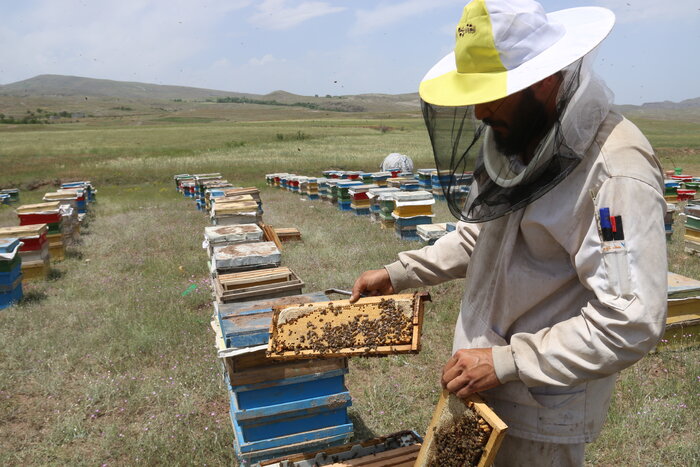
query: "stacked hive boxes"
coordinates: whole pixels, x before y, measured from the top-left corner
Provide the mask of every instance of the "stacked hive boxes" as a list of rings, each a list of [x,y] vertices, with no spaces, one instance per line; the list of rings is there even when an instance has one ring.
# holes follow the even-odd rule
[[[281,255],[274,242],[264,242],[264,230],[253,224],[219,227],[206,227],[205,232],[205,246],[210,256],[216,300],[212,325],[216,334],[216,342],[230,402],[230,414],[235,436],[234,448],[240,463],[244,465],[285,454],[318,449],[347,442],[354,430],[346,412],[351,400],[344,381],[347,370],[347,359],[311,360],[280,363],[267,359],[265,349],[268,341],[273,306],[328,300],[322,293],[300,295],[304,284],[290,269],[280,266]]]
[[[6,194],[0,193],[0,205],[9,205],[11,201],[10,195],[8,194]]]
[[[319,184],[321,181],[326,179],[320,179],[313,177],[307,177],[303,187],[303,193],[307,199],[312,200],[318,200],[320,197],[320,189]]]
[[[378,222],[381,220],[381,214],[380,195],[389,193],[398,192],[399,190],[398,188],[386,187],[374,187],[376,188],[371,188],[367,191],[367,195],[369,199],[370,203],[370,210],[371,220]],[[387,214],[390,218],[393,210],[393,205]]]
[[[395,202],[395,208],[392,214],[394,221],[395,232],[400,238],[410,240],[421,240],[417,233],[417,225],[432,223],[432,206],[435,202],[431,192],[419,190],[419,191],[399,192],[393,194]]]
[[[60,206],[60,202],[55,201],[29,205],[25,205],[18,207],[16,211],[19,218],[20,226],[43,224],[47,224],[47,237],[50,259],[55,262],[64,260],[65,252],[64,234],[62,225],[63,217]]]
[[[372,183],[378,186],[379,187],[386,187],[387,185],[387,180],[391,177],[391,173],[389,172],[376,172],[371,174],[372,176]]]
[[[664,218],[664,224],[666,236],[667,241],[671,239],[673,232],[673,227],[674,219],[677,208],[675,204],[667,203],[667,207],[666,212]]]
[[[77,210],[73,209],[69,204],[60,204],[60,211],[62,219],[61,223],[64,242],[65,245],[73,244],[78,242],[80,238],[80,223]]]
[[[447,227],[446,223],[440,223],[436,224],[422,224],[417,226],[416,229],[418,235],[421,241],[430,245],[434,244],[438,239],[447,234]]]
[[[57,193],[62,193],[75,194],[76,198],[75,199],[78,212],[79,216],[82,215],[86,215],[88,211],[88,198],[86,189],[81,187],[76,187],[78,188],[62,189],[57,191]]]
[[[226,194],[225,190],[235,187],[229,184],[224,184],[224,186],[208,188],[205,190],[204,203],[204,210],[210,214],[212,209],[213,203],[217,200],[225,198]]]
[[[680,186],[680,182],[676,180],[665,180],[665,194],[664,194],[666,201],[674,203],[678,201],[678,195],[677,191]]]
[[[0,238],[0,310],[5,308],[20,300],[23,296],[22,289],[22,264],[19,252],[21,243],[19,238],[8,237],[6,238]]]
[[[677,182],[676,189],[676,195],[678,201],[685,201],[694,199],[696,192],[694,189],[689,189],[687,184],[693,182],[693,177],[689,175],[675,174],[671,176],[671,180]]]
[[[325,177],[317,179],[319,195],[319,199],[330,202],[331,198],[331,194],[330,190],[329,179]]]
[[[211,174],[199,174],[194,176],[194,180],[195,184],[194,189],[194,197],[196,204],[197,210],[204,210],[205,202],[205,192],[209,185],[213,183],[226,182],[219,173],[215,173]]]
[[[227,181],[222,179],[220,180],[210,180],[202,182],[199,188],[203,190],[203,194],[199,194],[196,200],[196,206],[198,210],[207,211],[210,209],[209,200],[212,192],[223,194],[223,190],[234,187]]]
[[[217,348],[224,367],[224,375],[230,398],[230,413],[235,435],[234,447],[239,460],[244,465],[286,454],[310,451],[346,442],[352,435],[353,427],[347,413],[351,398],[345,384],[347,359],[305,360],[276,363],[265,356],[272,315],[271,307],[328,300],[323,293],[314,293],[286,297],[224,304],[216,303],[212,324],[217,335]]]
[[[393,212],[395,208],[395,200],[394,196],[401,191],[395,187],[390,187],[395,191],[380,193],[378,196],[378,201],[380,210],[378,216],[382,229],[390,229],[394,228],[395,221],[393,216]]]
[[[86,200],[87,204],[95,202],[97,190],[93,186],[90,181],[78,181],[74,182],[63,183],[61,186],[61,190],[83,189],[85,192]]]
[[[61,205],[66,204],[72,207],[76,212],[80,213],[78,203],[79,194],[74,191],[70,191],[61,190],[54,192],[47,192],[43,197],[43,202],[59,202]]]
[[[685,208],[686,219],[685,222],[685,227],[684,244],[687,251],[695,254],[700,253],[700,205],[690,203]]]
[[[227,225],[251,223],[256,224],[262,221],[262,211],[252,195],[247,194],[229,196],[215,201],[212,205],[210,216],[213,225]]]
[[[0,190],[0,197],[5,198],[7,199],[6,204],[19,202],[19,189],[15,188],[6,188],[8,189],[4,189]]]
[[[338,178],[332,178],[328,180],[328,193],[326,201],[332,204],[337,204],[338,200],[338,184],[341,180]]]
[[[351,199],[350,207],[356,215],[370,215],[371,201],[368,194],[368,191],[373,188],[377,188],[377,186],[372,184],[364,184],[350,187],[348,191]]]
[[[42,279],[46,279],[49,271],[49,250],[47,236],[47,224],[37,224],[24,226],[4,227],[0,228],[0,238],[18,238],[23,245],[20,247],[19,252],[22,262],[22,280]]]
[[[432,175],[437,171],[434,169],[418,169],[417,174],[419,185],[419,189],[427,191],[432,191]]]
[[[440,200],[445,200],[445,198],[443,190],[443,186],[447,186],[449,184],[451,177],[450,171],[441,171],[435,170],[431,175],[431,190],[433,194],[435,199]]]
[[[352,198],[350,192],[351,187],[356,187],[362,185],[362,180],[341,180],[336,183],[337,199],[337,205],[339,210],[344,211],[352,211]],[[360,178],[358,173],[356,178]]]
[[[267,298],[287,295],[302,292],[303,283],[289,268],[280,268],[280,252],[272,242],[264,242],[264,231],[256,224],[240,224],[220,227],[205,227],[205,243],[211,262],[215,297],[219,303],[226,303],[257,298]]]
[[[414,178],[410,177],[397,177],[388,179],[388,187],[394,187],[399,188],[403,191],[415,191],[420,188],[419,181]]]
[[[176,191],[181,192],[182,192],[181,182],[187,179],[188,180],[192,179],[192,176],[189,174],[178,174],[173,176],[174,182],[176,186]]]
[[[668,291],[666,329],[663,337],[657,347],[676,350],[698,346],[700,342],[700,281],[695,280],[675,273],[668,272]]]

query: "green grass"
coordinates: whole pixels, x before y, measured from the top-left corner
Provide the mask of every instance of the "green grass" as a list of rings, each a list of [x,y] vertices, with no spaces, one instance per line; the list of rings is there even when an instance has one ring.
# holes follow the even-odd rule
[[[209,321],[212,311],[206,271],[206,253],[200,248],[206,217],[195,210],[193,202],[176,193],[171,178],[175,173],[220,171],[235,184],[261,186],[266,221],[276,227],[299,227],[305,242],[286,244],[282,260],[306,282],[305,292],[334,287],[349,288],[360,271],[392,262],[398,252],[421,245],[402,241],[365,218],[343,213],[320,201],[306,201],[286,191],[263,187],[265,172],[287,171],[312,175],[331,167],[373,170],[387,153],[397,151],[411,155],[419,168],[433,166],[426,134],[419,119],[287,121],[94,127],[61,125],[0,130],[0,157],[3,161],[0,186],[50,183],[33,191],[21,191],[22,203],[38,202],[58,178],[92,179],[100,193],[81,244],[70,248],[67,260],[56,265],[51,281],[27,285],[25,303],[0,312],[0,465],[112,465],[191,464],[230,465],[234,462],[227,396],[219,374]],[[586,452],[589,465],[696,465],[700,462],[698,422],[700,411],[700,350],[655,353],[621,374],[604,433]],[[457,281],[431,288],[433,302],[428,305],[420,355],[351,360],[347,385],[354,399],[350,411],[359,439],[411,428],[423,434],[439,394],[440,368],[448,357],[463,284]],[[696,156],[698,126],[689,126],[671,137],[663,123],[643,122],[656,148],[687,148]],[[700,261],[683,253],[680,219],[669,247],[670,269],[700,279]],[[16,225],[16,218],[10,207],[0,207],[0,225]],[[446,204],[438,201],[436,222],[450,219]],[[700,160],[688,155],[686,171],[696,166],[700,175]],[[182,293],[194,283],[195,291],[183,297]],[[384,125],[394,129],[383,134],[377,127]]]

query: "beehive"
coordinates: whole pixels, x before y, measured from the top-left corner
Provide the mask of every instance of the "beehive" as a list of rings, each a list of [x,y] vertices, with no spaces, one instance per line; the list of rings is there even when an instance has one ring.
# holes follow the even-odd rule
[[[695,280],[681,275],[669,272],[667,277],[668,283],[668,310],[666,322],[666,332],[657,346],[657,350],[666,349],[682,349],[700,344],[700,281]]]
[[[281,359],[293,359],[315,357],[321,358],[354,355],[375,355],[419,352],[420,346],[420,337],[423,318],[424,302],[430,299],[428,293],[416,293],[364,298],[353,304],[346,300],[330,302],[321,302],[275,308],[270,332],[271,336],[268,346],[268,356]]]
[[[452,465],[485,467],[492,464],[507,430],[507,426],[486,404],[478,395],[471,395],[464,401],[443,390],[426,433],[424,441],[415,464],[416,467],[438,467],[446,464],[440,459],[448,459],[453,462],[460,456],[464,456],[469,459],[462,459],[464,463],[456,463]],[[451,443],[458,433],[459,442],[464,442],[467,435],[470,446],[466,449],[461,446],[455,446]]]
[[[443,236],[447,234],[447,228],[446,223],[439,223],[437,224],[422,224],[416,226],[416,230],[418,235],[423,242],[430,244],[432,244],[436,241]]]
[[[235,435],[234,448],[239,461],[242,465],[287,454],[320,449],[347,442],[354,431],[346,410],[352,402],[344,380],[348,370],[345,358],[317,360],[273,361],[265,356],[274,305],[314,302],[328,298],[321,292],[261,300],[225,304],[215,303],[215,312],[212,326],[216,335],[217,352],[222,364],[231,405],[230,415]]]

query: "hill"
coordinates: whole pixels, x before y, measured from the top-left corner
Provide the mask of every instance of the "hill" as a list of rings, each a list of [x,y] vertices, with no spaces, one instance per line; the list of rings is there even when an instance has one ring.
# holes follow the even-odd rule
[[[77,99],[105,99],[110,101],[149,102],[167,101],[204,102],[268,105],[297,106],[320,110],[346,112],[419,111],[418,93],[393,95],[381,94],[369,94],[345,96],[302,96],[279,90],[265,95],[223,91],[190,87],[107,80],[72,76],[52,75],[40,75],[29,79],[5,85],[0,85],[0,98],[31,98],[64,99],[68,102]]]
[[[231,96],[244,97],[250,96],[245,94],[190,87],[152,84],[133,82],[115,81],[111,80],[47,74],[38,76],[25,80],[5,85],[0,85],[0,95],[20,97],[52,96],[73,97],[79,96],[100,97],[107,97],[123,99],[135,99],[168,100],[176,99],[201,100],[211,98]]]
[[[83,115],[99,118],[130,118],[137,121],[171,118],[205,122],[213,120],[259,120],[301,118],[319,118],[318,112],[326,112],[330,116],[341,117],[345,114],[364,114],[369,117],[399,114],[414,117],[421,116],[418,93],[396,94],[369,94],[326,96],[305,96],[279,90],[264,95],[179,86],[47,74],[0,86],[0,105],[5,115],[23,117],[39,108],[49,112],[67,112],[73,115]],[[659,120],[679,120],[700,122],[700,97],[677,102],[653,102],[640,105],[616,105],[616,109],[631,118]]]

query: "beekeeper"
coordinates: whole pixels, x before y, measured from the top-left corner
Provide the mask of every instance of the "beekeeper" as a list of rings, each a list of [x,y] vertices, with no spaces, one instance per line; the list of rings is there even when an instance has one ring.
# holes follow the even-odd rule
[[[585,444],[596,439],[604,422],[618,372],[639,360],[655,346],[666,325],[667,264],[663,217],[666,209],[661,168],[648,141],[632,123],[611,109],[612,93],[590,69],[594,50],[613,28],[614,14],[600,7],[573,8],[546,14],[534,0],[474,0],[467,4],[456,30],[456,49],[430,69],[418,88],[437,168],[452,172],[452,182],[443,188],[451,210],[459,220],[456,230],[424,249],[400,253],[396,262],[361,275],[353,286],[353,301],[362,293],[375,296],[466,277],[451,357],[443,367],[442,386],[461,398],[478,391],[510,427],[498,455],[496,465],[583,465]],[[467,201],[459,204],[456,197],[467,172],[474,172]]]

